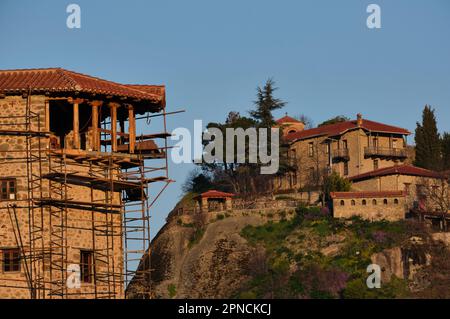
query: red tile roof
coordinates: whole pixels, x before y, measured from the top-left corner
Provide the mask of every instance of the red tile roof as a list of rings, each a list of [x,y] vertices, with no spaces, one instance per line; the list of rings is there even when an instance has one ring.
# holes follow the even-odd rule
[[[296,119],[286,115],[286,116],[283,117],[277,120],[276,119],[276,123],[280,124],[289,123],[302,123],[302,122]]]
[[[371,198],[392,197],[402,197],[407,195],[404,191],[373,191],[371,192],[367,191],[365,192],[331,192],[330,194],[333,199],[341,199],[362,198]]]
[[[235,194],[231,193],[223,192],[215,190],[212,190],[205,192],[197,196],[197,198],[227,198],[235,196]]]
[[[164,87],[160,86],[138,85],[125,85],[60,68],[49,68],[47,69],[30,69],[8,70],[0,70],[0,93],[7,94],[13,94],[25,92],[29,90],[33,92],[78,92],[102,94],[123,97],[135,98],[161,104],[165,99]]]
[[[299,140],[322,136],[337,136],[342,134],[350,130],[355,129],[358,127],[356,120],[355,120],[326,125],[319,127],[302,131],[289,134],[285,137],[287,141],[293,142]],[[389,133],[405,135],[409,135],[410,133],[408,130],[401,128],[384,124],[378,122],[362,119],[362,123],[361,128],[371,132]]]
[[[440,177],[440,174],[436,172],[421,168],[410,165],[404,165],[394,166],[385,168],[381,168],[376,170],[361,174],[353,176],[348,178],[350,181],[354,181],[366,179],[379,176],[394,175],[392,174],[408,175],[424,177],[429,177],[436,178]]]

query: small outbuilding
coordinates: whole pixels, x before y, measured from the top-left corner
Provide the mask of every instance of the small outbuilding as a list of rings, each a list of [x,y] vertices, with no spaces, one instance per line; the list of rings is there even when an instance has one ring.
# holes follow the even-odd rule
[[[236,194],[214,190],[210,190],[195,197],[199,204],[201,212],[220,211],[228,210],[232,209],[232,199]]]
[[[333,206],[333,216],[336,218],[349,218],[356,215],[360,216],[364,219],[371,220],[380,220],[397,221],[405,218],[406,209],[405,196],[405,192],[401,191],[380,191],[368,192],[332,192],[331,195]]]

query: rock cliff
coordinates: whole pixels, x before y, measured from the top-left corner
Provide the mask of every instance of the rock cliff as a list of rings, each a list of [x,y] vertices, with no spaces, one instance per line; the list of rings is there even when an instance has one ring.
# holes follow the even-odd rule
[[[243,212],[211,213],[200,227],[191,217],[171,215],[166,224],[152,242],[151,261],[152,272],[151,287],[154,298],[227,298],[232,297],[255,298],[356,298],[437,297],[450,297],[449,285],[450,277],[448,238],[445,234],[431,236],[422,226],[410,222],[389,223],[385,222],[371,223],[359,220],[339,221],[333,220],[319,212],[313,216],[307,211],[292,211],[280,210],[267,212]],[[379,264],[382,270],[382,282],[386,284],[385,290],[360,295],[361,285],[365,288],[366,266],[371,263]],[[145,289],[137,282],[133,282],[128,289],[130,297],[139,298],[139,289]],[[438,279],[433,275],[434,267],[440,267]],[[315,277],[317,281],[311,282],[307,279]],[[434,280],[440,280],[442,284],[435,284]],[[437,293],[435,285],[439,285]]]

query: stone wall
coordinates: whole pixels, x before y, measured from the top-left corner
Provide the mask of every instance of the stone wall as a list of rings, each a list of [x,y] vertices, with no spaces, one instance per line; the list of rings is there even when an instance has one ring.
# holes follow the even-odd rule
[[[395,175],[391,175],[374,177],[370,179],[360,181],[356,181],[352,183],[352,188],[357,191],[406,191],[406,203],[408,210],[414,207],[414,203],[418,201],[418,186],[430,183],[431,184],[435,182],[435,179],[408,175],[396,174]]]
[[[383,220],[394,221],[404,219],[406,211],[406,204],[404,196],[394,197],[387,197],[367,197],[361,198],[357,197],[353,198],[333,198],[333,216],[336,218],[349,218],[353,216],[360,216],[365,219],[372,220]]]
[[[39,158],[39,141],[41,145],[41,166],[38,160],[27,165],[26,137],[14,135],[0,135],[0,178],[15,178],[17,187],[15,200],[0,201],[0,249],[19,247],[14,235],[14,229],[8,213],[8,205],[17,205],[16,212],[25,255],[31,254],[29,244],[30,240],[29,233],[30,216],[34,213],[36,225],[42,218],[43,224],[43,241],[36,241],[35,251],[41,251],[42,245],[48,250],[51,241],[50,233],[57,229],[60,219],[53,217],[58,213],[58,209],[53,207],[36,208],[30,211],[28,207],[28,185],[27,170],[32,170],[33,174],[38,174],[41,169],[42,174],[49,173],[49,163],[46,151],[50,145],[47,137],[34,137],[30,140],[33,151],[33,158]],[[96,229],[105,229],[107,214],[97,212],[68,208],[66,218],[66,256],[65,269],[70,264],[80,264],[80,250],[93,250],[94,246],[98,252],[95,266],[98,276],[112,271],[112,264],[117,275],[123,272],[123,253],[121,228],[122,220],[121,214],[108,214],[110,226],[115,226],[115,236],[100,236],[100,232],[96,231],[93,238],[93,218]],[[25,130],[25,118],[17,117],[25,115],[26,105],[26,99],[20,96],[7,96],[0,100],[0,130]],[[30,298],[30,294],[27,284],[25,273],[25,263],[22,259],[20,272],[3,272],[3,256],[0,256],[1,269],[0,274],[0,298]],[[95,189],[91,194],[91,189],[83,186],[67,185],[67,198],[74,201],[95,202],[105,202],[106,192]],[[45,124],[45,96],[31,96],[31,110],[39,115],[40,124],[37,118],[32,119],[30,129],[37,131],[39,126],[43,131]],[[38,187],[33,190],[33,198],[48,198],[50,194],[58,199],[57,193],[48,194],[51,185],[56,187],[61,184],[43,179],[36,182]],[[66,292],[74,295],[70,298],[90,298],[94,297],[95,286],[90,283],[82,283],[80,289],[72,289]],[[50,253],[43,255],[44,265],[40,261],[36,266],[43,275],[47,290],[56,287],[50,284]],[[89,169],[86,162],[74,161],[67,159],[67,171],[87,175]],[[120,279],[116,279],[115,297],[123,297],[124,288]],[[106,254],[106,246],[112,247],[109,251],[109,271],[105,263],[101,263],[100,253]],[[108,291],[108,286],[98,279],[96,287],[99,296]],[[120,193],[116,192],[113,197],[113,204],[121,204]],[[53,281],[61,278],[60,272],[53,272],[52,277]],[[53,264],[57,264],[57,257],[53,256]],[[96,170],[100,170],[99,166],[94,165]],[[58,165],[54,160],[52,166]],[[53,216],[51,225],[50,216]],[[47,291],[46,298],[50,297]]]

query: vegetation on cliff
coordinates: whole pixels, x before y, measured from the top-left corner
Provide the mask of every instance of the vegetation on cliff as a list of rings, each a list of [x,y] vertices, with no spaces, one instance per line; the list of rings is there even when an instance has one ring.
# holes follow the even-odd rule
[[[327,209],[299,207],[295,219],[270,222],[261,226],[246,226],[240,234],[252,245],[259,248],[259,253],[255,254],[250,264],[252,277],[234,297],[243,298],[402,298],[419,296],[410,290],[411,283],[407,280],[392,277],[391,282],[383,283],[380,289],[369,289],[366,284],[366,279],[370,274],[366,272],[367,266],[371,264],[371,255],[393,247],[405,247],[412,237],[421,238],[424,243],[429,242],[429,233],[418,222],[408,221],[388,222],[384,221],[374,222],[365,221],[357,217],[344,221],[331,218]],[[432,253],[433,249],[439,250],[430,267],[438,267],[441,274],[447,272],[444,277],[448,284],[449,272],[448,250],[427,245],[415,246],[415,253],[425,258],[425,251]],[[448,289],[437,290],[429,288],[428,292],[420,291],[430,296],[448,296]]]

